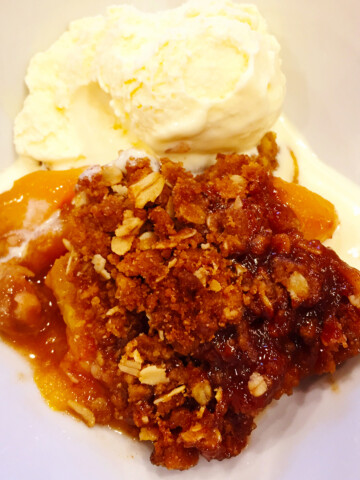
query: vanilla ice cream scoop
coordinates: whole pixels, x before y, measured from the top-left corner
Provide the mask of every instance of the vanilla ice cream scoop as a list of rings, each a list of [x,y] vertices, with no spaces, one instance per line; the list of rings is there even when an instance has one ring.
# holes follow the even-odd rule
[[[266,23],[255,6],[223,0],[191,0],[175,9],[153,14],[141,12],[130,6],[109,7],[106,17],[93,17],[74,22],[68,31],[46,52],[35,56],[30,65],[26,80],[30,93],[15,123],[15,142],[18,153],[49,162],[80,159],[104,163],[113,159],[117,150],[134,146],[156,154],[188,161],[188,167],[197,168],[192,162],[197,158],[207,159],[216,152],[243,151],[255,146],[265,132],[273,125],[281,110],[285,91],[285,78],[281,70],[278,41],[267,32]]]

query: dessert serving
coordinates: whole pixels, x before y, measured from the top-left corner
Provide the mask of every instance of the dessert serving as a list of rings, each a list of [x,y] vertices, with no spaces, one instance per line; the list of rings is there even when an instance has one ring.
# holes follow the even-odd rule
[[[204,458],[221,460],[239,454],[255,426],[254,418],[273,399],[290,392],[304,376],[334,371],[338,364],[360,351],[360,275],[319,242],[330,236],[338,223],[334,207],[321,197],[300,186],[286,182],[271,174],[276,162],[277,147],[273,134],[267,134],[258,147],[258,156],[218,154],[217,163],[196,178],[180,165],[167,159],[136,158],[124,152],[114,164],[90,167],[79,176],[73,200],[69,204],[66,184],[62,192],[60,217],[53,215],[22,240],[25,224],[16,227],[11,203],[3,202],[3,215],[8,227],[2,238],[2,249],[11,258],[1,265],[1,329],[9,339],[41,352],[36,374],[41,391],[54,407],[67,410],[81,417],[89,427],[99,423],[124,425],[141,440],[153,442],[152,463],[183,471],[196,464],[200,453]],[[30,201],[17,204],[17,218],[27,220]],[[11,251],[19,238],[24,246],[21,257],[11,257]],[[67,333],[57,330],[63,321]],[[50,219],[52,229],[43,228]],[[59,238],[68,251],[64,254]],[[50,337],[52,350],[47,352]],[[311,208],[313,219],[307,215]]]
[[[220,461],[237,455],[246,447],[259,415],[273,400],[291,394],[302,379],[330,372],[360,352],[360,273],[323,244],[337,234],[345,215],[328,200],[297,183],[303,164],[278,123],[270,132],[282,108],[285,80],[281,71],[278,45],[255,6],[222,1],[189,1],[178,8],[157,14],[144,14],[129,6],[111,7],[106,15],[77,21],[48,51],[34,56],[27,75],[29,94],[15,124],[15,144],[22,164],[34,171],[16,181],[11,189],[0,194],[0,333],[3,339],[31,358],[36,383],[49,406],[79,418],[89,427],[108,425],[151,446],[151,463],[170,469],[185,470],[196,465],[200,458]],[[279,177],[285,167],[287,181]]]

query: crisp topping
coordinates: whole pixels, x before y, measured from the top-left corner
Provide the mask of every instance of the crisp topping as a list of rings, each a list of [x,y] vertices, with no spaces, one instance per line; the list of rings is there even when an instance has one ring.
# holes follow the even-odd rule
[[[26,268],[7,263],[0,265],[1,328],[11,332],[15,328],[37,333],[41,339],[44,326],[51,328],[54,317],[67,326],[59,349],[57,334],[49,334],[43,348],[50,346],[56,353],[55,379],[51,378],[59,408],[73,411],[89,425],[123,421],[140,440],[153,442],[152,463],[174,469],[186,469],[196,464],[200,455],[219,460],[235,456],[244,448],[255,425],[255,417],[274,399],[290,393],[305,376],[335,371],[336,366],[360,351],[360,276],[317,240],[307,239],[308,231],[332,234],[324,225],[334,225],[334,210],[322,199],[296,185],[277,180],[272,175],[277,149],[273,134],[268,134],[259,147],[259,156],[218,155],[217,163],[200,175],[194,176],[176,163],[163,159],[155,172],[148,158],[128,156],[125,164],[96,169],[80,177],[75,194],[86,201],[67,205],[61,212],[64,243],[57,258],[47,262],[46,286]],[[321,210],[322,225],[304,223],[299,206],[289,207],[291,195],[301,196],[302,201]],[[286,190],[287,200],[280,194]]]

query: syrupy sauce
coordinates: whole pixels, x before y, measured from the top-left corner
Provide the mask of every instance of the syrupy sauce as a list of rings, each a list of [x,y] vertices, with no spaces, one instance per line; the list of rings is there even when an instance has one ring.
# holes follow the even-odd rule
[[[0,332],[2,339],[28,359],[35,372],[50,367],[58,367],[60,363],[67,351],[66,327],[58,309],[56,302],[49,291],[44,285],[44,279],[40,278],[35,281],[45,295],[47,300],[45,305],[42,305],[42,314],[46,314],[46,320],[42,328],[36,332],[28,331],[21,331],[21,329],[7,333]]]
[[[108,426],[120,432],[135,437],[137,429],[114,417],[114,410],[107,391],[100,382],[84,372],[76,371],[72,372],[67,363],[66,369],[62,368],[68,349],[66,326],[51,292],[44,284],[44,278],[39,278],[35,282],[43,295],[42,310],[44,321],[42,328],[35,332],[19,330],[5,333],[0,331],[0,338],[6,343],[17,350],[30,364],[33,370],[35,382],[47,404],[54,410],[62,411],[81,418],[69,405],[69,401],[85,405],[101,399],[100,408],[95,413],[96,423]]]

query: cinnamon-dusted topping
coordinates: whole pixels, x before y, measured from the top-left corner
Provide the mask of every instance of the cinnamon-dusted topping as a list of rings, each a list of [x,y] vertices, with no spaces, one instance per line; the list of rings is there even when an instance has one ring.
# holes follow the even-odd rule
[[[67,216],[69,223],[77,226],[68,236],[77,255],[71,281],[78,288],[78,278],[87,279],[85,256],[101,254],[114,268],[106,289],[89,277],[89,289],[99,289],[100,303],[89,334],[99,344],[104,344],[105,358],[113,357],[116,366],[113,370],[106,360],[101,378],[108,378],[108,386],[120,403],[124,418],[129,416],[140,429],[140,439],[153,440],[155,447],[152,462],[178,468],[188,468],[202,452],[209,458],[222,458],[239,453],[254,425],[253,417],[275,396],[290,392],[304,375],[333,370],[336,363],[355,353],[360,345],[360,323],[353,322],[357,312],[356,294],[347,271],[345,280],[340,260],[317,241],[304,240],[297,217],[291,209],[280,201],[273,184],[270,169],[275,161],[266,158],[266,145],[272,145],[268,136],[258,159],[239,155],[219,155],[217,164],[196,178],[176,164],[164,159],[158,172],[153,172],[146,159],[128,163],[121,184],[129,190],[122,198],[100,178],[83,187],[90,204],[80,207],[93,214],[95,197],[97,212],[106,212],[106,224],[95,232],[89,228],[74,206]],[[327,292],[334,289],[343,292],[342,303],[333,303]],[[86,295],[75,308],[86,309],[88,302]],[[331,321],[332,314],[348,320],[338,323]],[[177,444],[176,457],[172,453],[173,441]],[[348,333],[349,328],[358,332],[355,336]],[[190,462],[187,449],[193,449]]]
[[[89,424],[123,420],[135,429],[141,440],[154,442],[152,462],[173,469],[186,469],[196,464],[200,455],[220,460],[239,454],[255,426],[254,418],[274,398],[290,393],[303,377],[333,371],[337,365],[360,351],[360,276],[317,240],[305,239],[302,217],[284,202],[271,172],[276,163],[277,146],[271,133],[261,142],[258,156],[218,155],[217,163],[197,178],[176,164],[164,159],[155,173],[148,159],[131,160],[121,171],[95,169],[92,175],[83,175],[76,188],[77,195],[86,195],[87,202],[63,208],[64,236],[69,252],[55,261],[46,277],[46,284],[54,294],[67,327],[65,348],[59,353],[59,371],[66,373],[65,399],[78,402],[60,407],[73,409]],[[43,304],[38,285],[27,269],[17,271],[7,265],[13,273],[11,279],[4,271],[0,285],[2,312],[12,307],[11,315],[0,316],[0,326],[4,317],[23,324],[27,309],[14,313],[13,299],[25,299],[35,326]],[[76,389],[77,397],[68,395]]]

